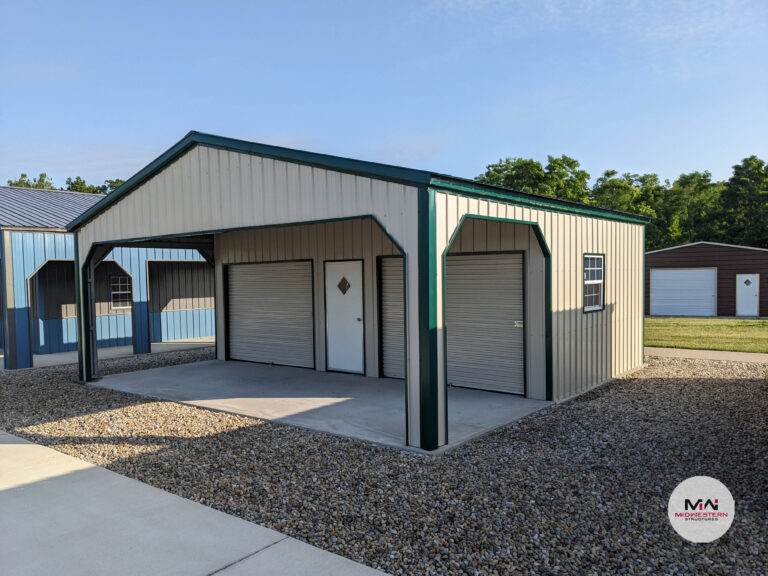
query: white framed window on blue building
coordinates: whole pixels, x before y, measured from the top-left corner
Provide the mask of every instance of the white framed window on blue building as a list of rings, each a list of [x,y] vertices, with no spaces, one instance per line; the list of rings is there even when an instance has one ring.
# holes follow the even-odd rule
[[[113,310],[127,309],[131,307],[132,303],[132,292],[131,279],[129,276],[112,276],[110,279],[110,308]]]

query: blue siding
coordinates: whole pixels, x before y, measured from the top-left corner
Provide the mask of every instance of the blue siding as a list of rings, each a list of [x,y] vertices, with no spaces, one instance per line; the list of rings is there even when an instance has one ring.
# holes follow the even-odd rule
[[[34,354],[45,354],[72,351],[77,350],[77,323],[76,318],[66,318],[62,319],[38,319],[36,329],[33,347]]]
[[[133,289],[134,305],[133,310],[135,334],[134,347],[135,353],[149,353],[151,345],[148,298],[147,261],[182,261],[186,260],[199,261],[204,260],[196,250],[179,249],[127,248],[120,247],[113,250],[107,257],[121,265],[133,278]],[[192,336],[183,336],[184,339]]]
[[[76,319],[42,319],[33,326],[29,306],[28,279],[48,260],[74,260],[74,236],[70,234],[49,232],[11,232],[11,241],[14,295],[13,302],[5,311],[14,315],[16,334],[15,367],[23,368],[32,366],[32,353],[49,353],[75,350],[77,346]],[[150,351],[150,329],[148,303],[147,260],[170,261],[200,261],[204,259],[194,250],[153,249],[143,248],[116,248],[105,259],[117,261],[133,278],[133,314],[96,317],[98,348],[134,344],[134,353],[146,353]],[[191,318],[183,313],[184,319],[173,317],[159,320],[159,333],[178,335],[179,339],[213,335],[212,311],[201,310]]]
[[[74,238],[71,234],[34,232],[11,232],[12,269],[12,281],[14,289],[13,302],[9,303],[6,312],[14,315],[16,338],[15,351],[9,351],[14,354],[15,368],[32,367],[32,350],[33,336],[45,338],[52,346],[53,336],[32,334],[31,315],[29,307],[28,280],[47,260],[74,260]],[[40,327],[36,326],[34,332],[38,332]]]
[[[77,350],[77,318],[65,318],[63,319],[38,319],[34,337],[33,354],[46,354],[73,351]],[[96,324],[98,348],[106,348],[118,346],[127,346],[132,344],[132,324],[130,315],[115,315],[111,316],[98,316]]]
[[[214,309],[186,310],[168,311],[151,314],[151,339],[152,343],[194,338],[213,337],[215,333],[215,324]]]

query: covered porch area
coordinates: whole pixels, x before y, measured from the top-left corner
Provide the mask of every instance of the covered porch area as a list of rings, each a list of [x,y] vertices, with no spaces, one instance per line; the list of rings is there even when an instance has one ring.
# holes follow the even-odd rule
[[[263,419],[284,424],[395,447],[406,449],[406,436],[403,424],[405,417],[405,381],[386,378],[373,378],[359,375],[317,371],[310,369],[245,362],[212,360],[205,362],[158,368],[150,370],[105,376],[95,386]],[[507,424],[547,406],[550,402],[493,392],[453,387],[448,388],[448,442],[441,450],[449,449],[496,428]]]

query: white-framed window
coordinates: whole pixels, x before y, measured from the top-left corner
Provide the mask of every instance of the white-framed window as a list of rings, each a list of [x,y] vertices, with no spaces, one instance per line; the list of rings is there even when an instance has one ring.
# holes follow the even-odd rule
[[[131,278],[127,276],[122,275],[120,276],[112,276],[110,279],[110,309],[114,310],[129,309],[132,304],[132,291]]]
[[[590,312],[604,310],[604,256],[595,254],[585,254],[583,258],[583,308],[584,312]]]

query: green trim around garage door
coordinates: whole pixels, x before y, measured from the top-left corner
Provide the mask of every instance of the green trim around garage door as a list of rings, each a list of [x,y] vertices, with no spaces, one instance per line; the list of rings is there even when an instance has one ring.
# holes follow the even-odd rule
[[[469,214],[462,215],[462,217],[452,235],[442,255],[443,261],[443,321],[445,326],[446,300],[445,288],[446,278],[445,274],[446,268],[446,258],[465,221],[470,219],[500,222],[530,226],[533,230],[545,260],[545,325],[546,399],[550,401],[553,399],[553,368],[552,305],[552,290],[551,253],[538,223],[527,221]],[[444,355],[447,364],[447,348]]]

